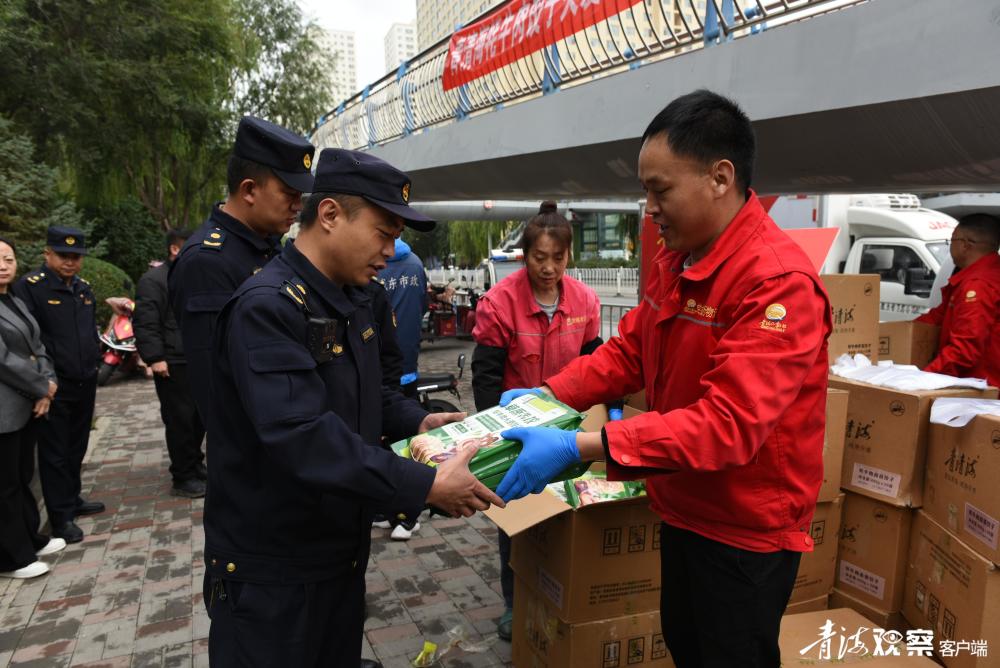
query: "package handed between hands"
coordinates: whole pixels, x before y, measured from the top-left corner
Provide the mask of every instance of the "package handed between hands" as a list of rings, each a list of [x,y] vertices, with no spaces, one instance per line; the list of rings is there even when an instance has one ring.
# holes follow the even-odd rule
[[[515,399],[505,407],[496,406],[470,416],[465,419],[392,444],[391,448],[398,454],[434,467],[470,447],[479,451],[470,462],[470,471],[486,486],[494,491],[521,451],[522,442],[503,439],[500,434],[505,430],[518,427],[551,427],[566,430],[576,430],[585,416],[551,397],[527,394]],[[579,477],[588,467],[590,463],[578,463],[568,468],[552,481],[558,481]]]

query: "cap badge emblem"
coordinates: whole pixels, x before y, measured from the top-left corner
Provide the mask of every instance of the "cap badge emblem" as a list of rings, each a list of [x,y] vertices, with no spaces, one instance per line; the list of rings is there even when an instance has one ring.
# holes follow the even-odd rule
[[[312,163],[310,155],[308,153],[303,156],[303,165],[304,165],[306,169],[311,169],[311,165]]]
[[[408,203],[410,191],[410,184],[408,183],[403,186],[402,191],[402,198],[405,203]]]
[[[74,237],[70,236],[69,236],[65,238],[65,243],[70,246],[75,245],[76,241]]]

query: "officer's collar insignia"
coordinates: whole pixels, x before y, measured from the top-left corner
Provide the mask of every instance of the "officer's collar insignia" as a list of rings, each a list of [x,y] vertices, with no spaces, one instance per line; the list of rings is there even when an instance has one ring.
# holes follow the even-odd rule
[[[306,169],[311,169],[312,161],[310,156],[307,152],[303,157],[303,164]]]
[[[290,286],[286,285],[285,287],[285,291],[294,301],[300,305],[304,306],[305,304],[303,300],[297,292]]]
[[[361,334],[363,342],[367,343],[375,334],[373,327],[369,326],[368,328],[364,330]]]
[[[404,203],[408,203],[410,191],[410,184],[406,183],[402,188],[402,198]]]
[[[254,274],[258,273],[261,269],[261,267],[254,267],[253,271],[253,275]]]
[[[67,236],[65,239],[65,244],[69,246],[72,246],[76,244],[76,240],[75,238],[71,236]]]

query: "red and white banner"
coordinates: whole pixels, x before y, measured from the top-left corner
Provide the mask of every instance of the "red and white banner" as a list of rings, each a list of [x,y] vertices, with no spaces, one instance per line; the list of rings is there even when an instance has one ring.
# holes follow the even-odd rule
[[[512,0],[495,13],[454,33],[451,37],[443,75],[443,90],[450,90],[501,68],[630,8],[641,0]]]

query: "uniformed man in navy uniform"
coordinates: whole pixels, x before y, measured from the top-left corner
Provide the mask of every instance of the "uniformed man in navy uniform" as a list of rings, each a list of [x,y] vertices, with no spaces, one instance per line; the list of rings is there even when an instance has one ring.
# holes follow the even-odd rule
[[[53,535],[72,543],[83,540],[83,532],[74,521],[76,516],[100,513],[106,509],[103,503],[85,501],[81,496],[81,467],[87,448],[94,411],[100,350],[95,317],[95,297],[88,283],[78,276],[87,249],[83,233],[77,228],[53,226],[47,230],[47,244],[44,251],[45,262],[41,268],[25,275],[14,285],[14,293],[23,300],[39,324],[42,342],[54,362],[58,388],[46,420],[39,420],[37,437],[40,481]]]
[[[209,651],[211,666],[354,666],[379,664],[361,660],[365,571],[369,553],[371,517],[376,510],[414,517],[428,504],[454,516],[466,516],[503,502],[467,471],[472,450],[433,469],[400,457],[378,445],[383,434],[393,440],[441,425],[447,418],[424,412],[417,403],[382,385],[379,332],[371,310],[367,285],[394,252],[394,242],[406,224],[426,231],[433,223],[408,207],[409,181],[405,174],[367,154],[327,148],[318,159],[315,188],[304,208],[299,236],[279,256],[241,286],[220,315],[214,332],[211,419],[218,426],[209,450],[209,485],[205,508],[206,564],[204,600],[211,619]]]
[[[210,436],[213,428],[208,419],[210,352],[212,331],[217,315],[239,285],[280,253],[279,241],[299,215],[302,193],[312,190],[313,179],[311,171],[314,148],[308,141],[286,129],[264,120],[248,116],[240,121],[234,146],[227,168],[228,195],[224,203],[214,208],[206,222],[188,240],[170,269],[169,282],[170,305],[179,326],[194,399]]]

